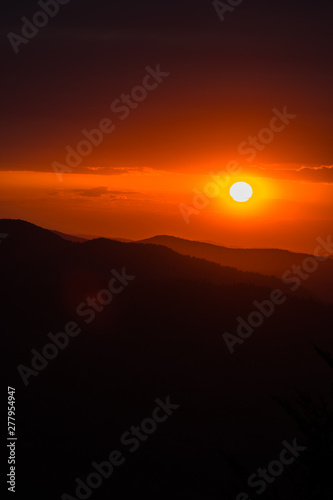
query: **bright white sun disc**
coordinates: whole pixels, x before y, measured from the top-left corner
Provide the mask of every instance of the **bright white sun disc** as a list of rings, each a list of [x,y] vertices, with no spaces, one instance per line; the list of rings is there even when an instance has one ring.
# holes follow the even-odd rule
[[[230,194],[233,199],[238,202],[245,202],[249,200],[252,197],[253,193],[252,187],[249,184],[245,182],[238,182],[234,184],[233,184],[230,189]]]

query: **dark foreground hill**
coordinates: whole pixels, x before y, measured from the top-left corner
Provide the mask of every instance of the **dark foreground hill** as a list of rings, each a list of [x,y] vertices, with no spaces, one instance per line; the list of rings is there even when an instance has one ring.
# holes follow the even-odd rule
[[[277,459],[286,441],[292,445],[294,438],[308,449],[268,484],[261,499],[293,499],[330,498],[331,478],[325,468],[329,462],[323,443],[330,442],[332,420],[329,399],[331,377],[329,357],[319,355],[313,343],[325,351],[333,351],[332,332],[333,307],[324,305],[310,297],[293,295],[285,287],[286,300],[258,327],[230,352],[222,336],[226,331],[236,335],[237,317],[246,319],[254,310],[254,300],[262,304],[280,284],[280,280],[253,273],[245,273],[202,260],[180,255],[169,249],[153,245],[129,244],[102,239],[78,243],[67,241],[48,231],[22,221],[0,221],[0,233],[9,234],[0,244],[1,330],[5,346],[8,385],[16,388],[18,446],[18,490],[22,498],[31,491],[36,499],[85,498],[108,499],[160,498],[165,499],[235,499],[240,492],[247,491],[251,500],[259,488],[246,485],[248,476]],[[107,461],[111,451],[118,449],[124,459],[109,478],[95,477],[100,486],[76,491],[76,477],[84,481],[101,463]],[[306,415],[295,418],[295,396],[307,399]],[[172,410],[156,410],[157,405],[168,401],[169,396]],[[58,333],[60,348],[48,347]],[[318,469],[311,475],[308,470],[314,458]],[[31,371],[22,376],[17,369],[20,365]],[[108,304],[108,285],[113,300]]]
[[[270,276],[274,276],[280,279],[290,280],[291,287],[298,280],[302,281],[302,286],[324,301],[333,303],[333,290],[332,286],[333,276],[333,261],[332,256],[324,262],[320,262],[316,270],[311,263],[311,255],[290,252],[286,250],[272,249],[243,249],[229,248],[208,243],[187,240],[170,236],[156,236],[142,241],[141,243],[161,245],[168,247],[181,254],[209,260],[224,266],[230,266],[239,270],[259,273]],[[327,237],[321,237],[320,241],[313,241],[314,251],[321,246],[320,255],[328,254]],[[333,255],[333,247],[329,251]]]

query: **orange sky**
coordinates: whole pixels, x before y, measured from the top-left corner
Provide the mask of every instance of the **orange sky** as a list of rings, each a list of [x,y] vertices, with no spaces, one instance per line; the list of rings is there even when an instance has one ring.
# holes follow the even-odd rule
[[[316,236],[328,236],[332,227],[333,184],[290,179],[297,176],[296,172],[280,172],[281,179],[253,176],[244,166],[239,174],[224,178],[215,198],[194,199],[196,192],[205,193],[206,187],[212,180],[208,173],[204,175],[140,169],[116,175],[76,174],[65,174],[61,183],[54,173],[22,172],[0,172],[1,213],[3,218],[22,218],[41,226],[73,234],[85,234],[134,239],[146,238],[158,234],[170,234],[190,239],[209,241],[228,246],[257,247],[275,247],[312,252]],[[254,192],[252,199],[245,203],[238,203],[230,198],[229,187],[240,179],[252,185]],[[193,208],[195,213],[190,212],[188,222],[182,215],[179,204]]]

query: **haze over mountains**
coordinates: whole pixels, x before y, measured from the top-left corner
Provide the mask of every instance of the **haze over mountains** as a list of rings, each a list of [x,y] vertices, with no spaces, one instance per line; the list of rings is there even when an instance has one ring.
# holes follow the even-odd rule
[[[296,253],[285,250],[273,249],[247,249],[229,248],[202,242],[191,241],[170,236],[156,236],[141,241],[142,243],[162,245],[172,249],[181,254],[204,259],[214,262],[221,264],[220,265],[233,267],[239,270],[259,273],[270,276],[274,276],[280,279],[284,278],[292,284],[296,275],[295,267],[303,268],[304,261],[310,257],[308,254]],[[309,273],[303,270],[303,275],[308,277],[304,279],[300,279],[301,285],[323,301],[333,302],[333,291],[332,287],[333,273],[333,261],[331,257],[326,261],[320,262],[317,270]],[[321,255],[325,255],[325,249],[322,247]],[[314,244],[314,248],[318,246],[318,240]]]
[[[285,250],[275,249],[249,249],[229,248],[204,242],[193,241],[166,235],[161,235],[138,241],[137,243],[151,244],[164,246],[173,250],[180,254],[207,260],[221,265],[222,266],[232,267],[241,271],[258,273],[268,276],[273,276],[281,280],[284,279],[288,280],[293,285],[296,274],[295,267],[303,267],[304,260],[310,256],[304,253],[296,253]],[[332,256],[326,261],[320,262],[318,269],[314,272],[307,273],[303,270],[303,275],[307,276],[306,279],[300,279],[302,287],[308,290],[312,296],[327,302],[333,303],[333,289],[331,285],[333,278],[333,261]],[[75,236],[65,235],[63,233],[55,232],[56,234],[72,241],[84,241],[84,239]],[[130,240],[116,239],[114,241],[130,242]],[[318,245],[318,241],[315,241],[314,248]],[[91,236],[85,239],[92,239],[95,237]],[[326,249],[321,249],[323,255]],[[322,237],[321,241],[325,241]]]
[[[162,245],[120,242],[104,239],[81,242],[68,241],[51,232],[24,221],[0,220],[0,232],[9,234],[0,247],[0,274],[1,330],[8,349],[8,376],[17,389],[18,398],[25,411],[18,414],[21,459],[25,465],[21,477],[25,488],[34,488],[36,500],[59,498],[65,491],[75,497],[75,477],[87,477],[92,461],[104,461],[112,449],[122,449],[127,461],[93,496],[98,499],[113,498],[173,498],[174,492],[182,499],[235,498],[252,472],[277,456],[283,440],[293,440],[296,436],[311,449],[301,467],[291,468],[293,480],[286,473],[261,498],[308,500],[330,481],[329,473],[320,482],[317,475],[306,474],[304,491],[297,488],[297,481],[312,462],[312,454],[323,465],[325,457],[311,448],[311,436],[277,400],[292,402],[297,395],[305,393],[317,403],[318,389],[323,399],[330,393],[330,367],[317,353],[313,345],[330,352],[333,306],[322,303],[300,288],[295,294],[276,277],[240,270],[180,254]],[[222,336],[225,331],[236,334],[238,316],[246,319],[254,309],[253,301],[266,301],[274,288],[281,288],[288,298],[243,343],[235,346],[235,353],[231,355]],[[131,454],[123,450],[119,438],[125,430],[151,415],[155,399],[168,397],[180,408]],[[82,331],[42,370],[29,376],[29,385],[25,385],[17,369],[17,365],[31,366],[33,348],[40,353],[49,341],[48,333],[63,332],[67,321],[76,321]],[[106,289],[115,269],[120,274],[124,271],[132,278],[119,294],[114,294],[110,304],[101,306],[88,316],[78,314],[78,306],[89,297],[96,299],[100,291]],[[37,485],[35,463],[39,464]]]

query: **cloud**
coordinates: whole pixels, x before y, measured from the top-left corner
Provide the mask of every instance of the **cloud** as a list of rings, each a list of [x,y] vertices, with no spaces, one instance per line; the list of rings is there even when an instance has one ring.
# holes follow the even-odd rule
[[[53,191],[49,194],[55,195],[77,197],[84,197],[99,198],[97,197],[109,198],[113,200],[125,200],[130,199],[134,196],[141,195],[142,193],[134,191],[130,191],[112,190],[105,186],[101,186],[93,188],[85,189],[77,189],[65,190]]]
[[[121,175],[135,173],[148,173],[154,170],[150,168],[137,166],[133,167],[125,167],[93,166],[77,166],[70,173],[66,173],[63,175],[82,174],[105,175]],[[3,162],[0,166],[0,172],[23,172],[30,171],[28,172],[50,173],[54,174],[54,170],[50,164],[43,164],[35,163],[37,164],[25,163],[26,164],[18,163]]]
[[[323,166],[305,166],[294,168],[283,168],[275,166],[254,166],[244,167],[243,172],[259,177],[265,177],[277,179],[283,179],[296,180],[304,182],[317,183],[333,183],[333,165],[327,166],[321,165]]]
[[[128,167],[115,167],[95,166],[79,166],[72,170],[71,174],[86,174],[109,175],[120,175],[132,173],[134,171],[138,170],[138,168]]]
[[[316,167],[311,168],[307,167],[303,167],[298,170],[298,172],[302,177],[305,180],[312,182],[333,183],[333,166],[322,166]]]
[[[86,189],[82,189],[72,190],[72,193],[76,194],[80,196],[89,197],[99,197],[109,193],[109,189],[107,187],[103,186],[101,187]]]

